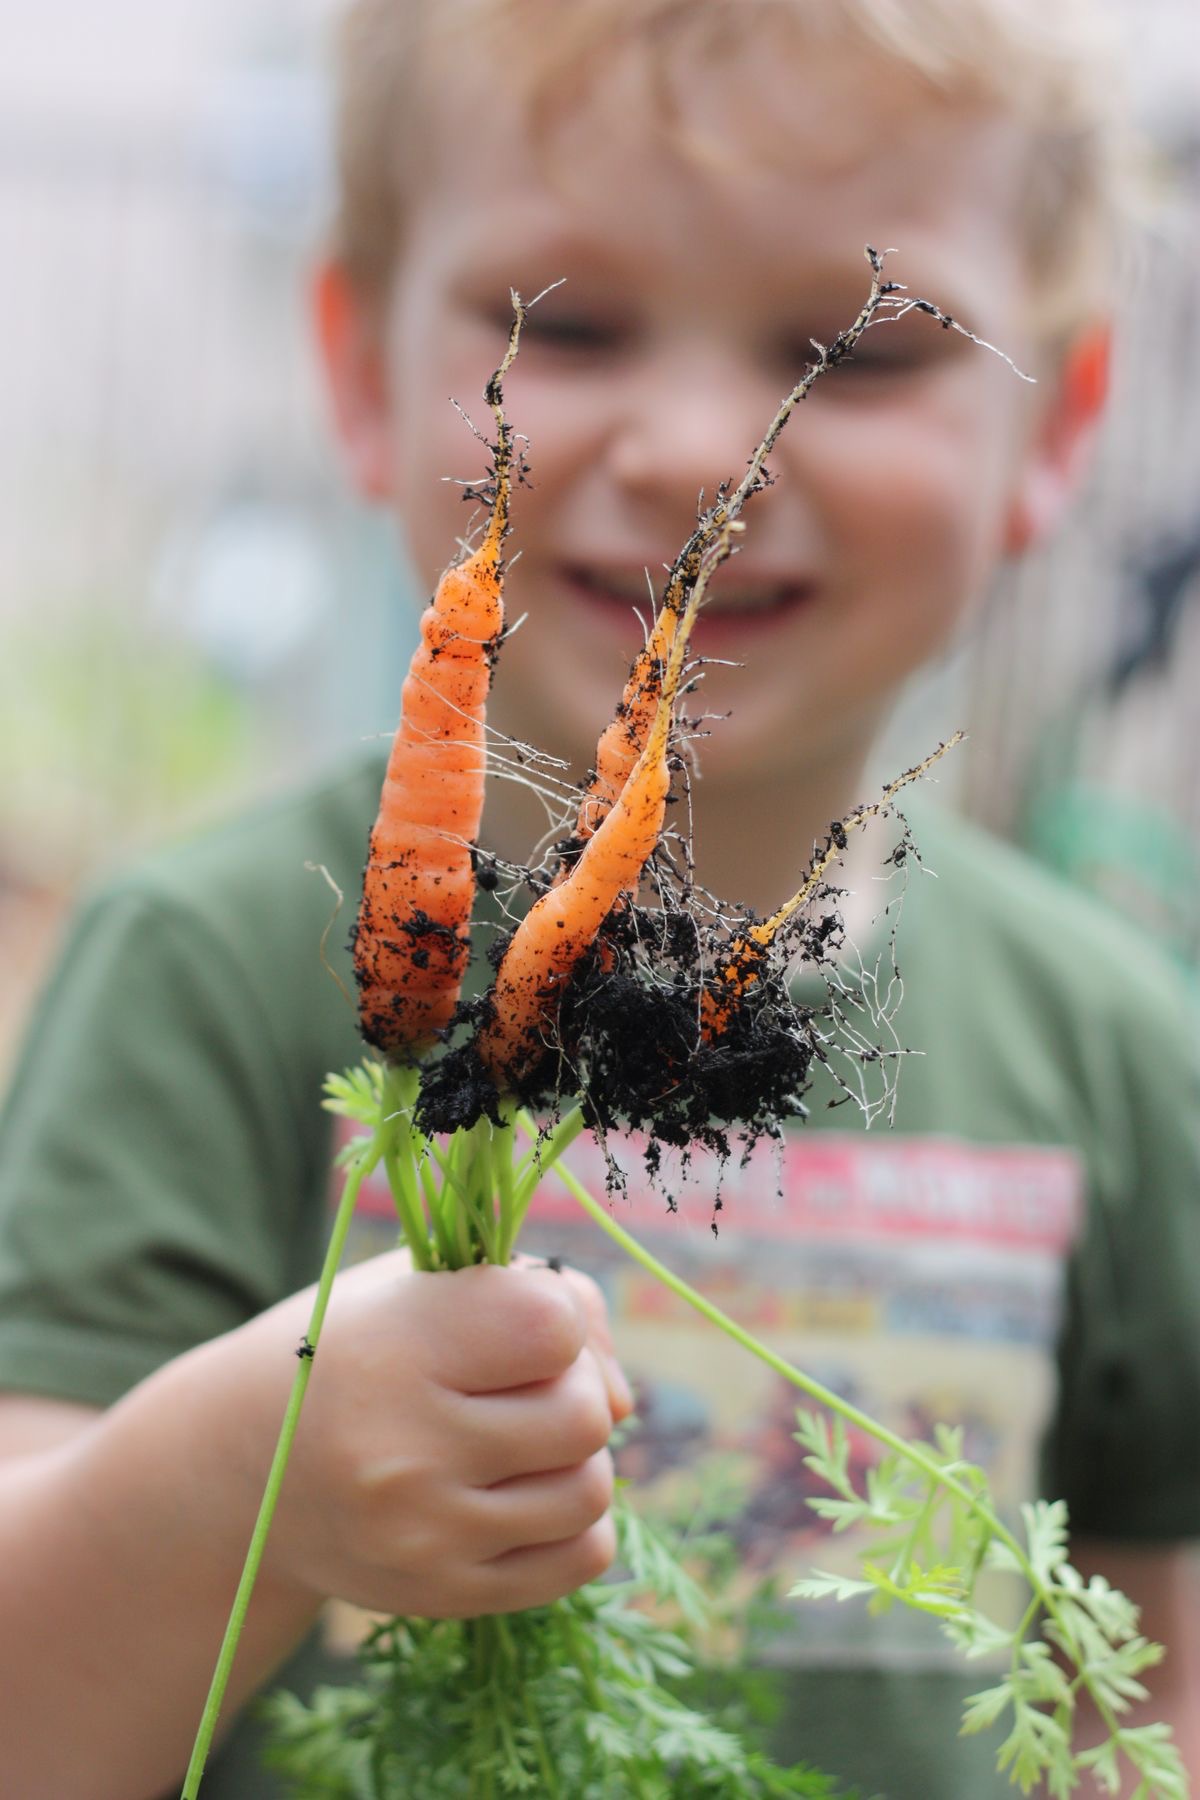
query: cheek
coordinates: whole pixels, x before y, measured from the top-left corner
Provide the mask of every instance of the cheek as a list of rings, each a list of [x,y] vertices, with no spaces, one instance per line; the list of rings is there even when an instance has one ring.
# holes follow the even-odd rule
[[[1002,548],[1014,460],[1012,416],[1001,409],[983,406],[976,383],[964,393],[935,395],[923,406],[907,402],[862,409],[861,416],[828,435],[820,465],[828,518],[842,548],[871,588],[873,572],[886,576],[889,588],[902,588],[914,606],[938,611],[965,606],[987,578]]]
[[[463,499],[463,485],[484,480],[490,455],[446,396],[451,394],[483,437],[491,442],[496,425],[480,390],[479,361],[476,357],[467,368],[440,370],[432,379],[416,374],[403,411],[407,419],[421,421],[420,429],[407,430],[403,417],[396,424],[397,503],[410,551],[424,579],[433,580],[457,552],[457,542],[483,515],[480,502]],[[545,525],[564,488],[595,461],[586,426],[592,414],[584,400],[564,394],[562,384],[528,377],[519,383],[515,368],[504,387],[505,411],[529,458],[529,480],[514,491],[508,554],[536,555]]]
[[[526,517],[533,528],[551,501],[568,482],[575,483],[599,467],[609,414],[612,408],[612,384],[588,376],[538,367],[536,350],[531,350],[526,366],[516,363],[505,385],[505,398],[510,420],[525,440],[530,466],[530,486],[522,488],[514,503],[514,527],[518,529]]]

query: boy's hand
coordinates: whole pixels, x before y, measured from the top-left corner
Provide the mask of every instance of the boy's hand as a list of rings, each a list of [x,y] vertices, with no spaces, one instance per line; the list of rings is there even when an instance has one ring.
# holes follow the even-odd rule
[[[603,1300],[591,1280],[527,1263],[428,1275],[413,1272],[406,1254],[397,1251],[341,1275],[335,1287],[267,1553],[267,1573],[320,1597],[335,1596],[374,1610],[421,1616],[468,1616],[545,1604],[602,1573],[613,1557],[615,1541],[609,1509],[614,1478],[607,1443],[613,1424],[630,1410],[630,1395],[612,1354]],[[278,1367],[279,1348],[302,1335],[310,1297],[303,1294],[277,1307],[240,1333],[242,1371],[249,1353]]]
[[[227,1719],[275,1673],[331,1594],[389,1613],[463,1616],[545,1603],[601,1572],[612,1556],[610,1428],[630,1402],[611,1355],[600,1293],[581,1276],[528,1266],[416,1275],[402,1252],[339,1274],[255,1595],[226,1696]],[[223,1630],[309,1318],[311,1290],[162,1367],[105,1414],[19,1398],[0,1411],[0,1637],[25,1647],[0,1687],[3,1790],[29,1800],[111,1800],[177,1786]],[[73,1732],[58,1729],[64,1692],[72,1695]]]

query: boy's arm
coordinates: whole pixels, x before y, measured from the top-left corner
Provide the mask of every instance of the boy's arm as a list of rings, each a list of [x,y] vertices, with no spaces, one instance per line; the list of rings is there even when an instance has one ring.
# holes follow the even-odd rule
[[[268,1679],[308,1628],[327,1593],[387,1612],[459,1616],[539,1605],[597,1575],[612,1557],[610,1428],[629,1400],[611,1358],[599,1293],[580,1277],[530,1269],[472,1269],[457,1275],[415,1276],[398,1252],[344,1275],[328,1314],[310,1394],[227,1700],[226,1718]],[[0,1635],[9,1665],[0,1684],[5,1790],[31,1800],[149,1800],[181,1778],[252,1524],[312,1296],[301,1293],[244,1327],[176,1359],[106,1412],[10,1395],[0,1404]]]
[[[291,869],[326,840],[324,819],[306,808],[281,831],[254,832],[253,880],[240,831],[199,858],[162,866],[97,896],[79,918],[35,1019],[0,1124],[0,1389],[12,1396],[0,1426],[0,1788],[29,1800],[145,1800],[177,1783],[187,1759],[309,1318],[311,1293],[296,1293],[319,1263],[326,1227],[329,1133],[319,1106],[321,1075],[355,1047],[317,953],[326,906],[294,896]],[[604,1567],[613,1550],[607,1434],[625,1401],[610,1365],[582,1346],[603,1336],[603,1306],[591,1285],[542,1270],[478,1270],[426,1278],[394,1252],[339,1277],[226,1713],[273,1673],[329,1594],[388,1612],[462,1615],[527,1607],[572,1589]]]
[[[0,1789],[30,1800],[148,1800],[179,1781],[191,1745],[309,1319],[312,1291],[296,1293],[319,1263],[326,1228],[330,1138],[319,1104],[322,1072],[356,1049],[319,955],[325,899],[293,888],[305,853],[342,867],[347,808],[338,789],[334,823],[310,807],[254,834],[251,860],[242,831],[100,894],[81,914],[34,1022],[0,1126],[0,1388],[11,1395],[0,1421]],[[524,1608],[569,1591],[604,1568],[613,1551],[607,1435],[627,1400],[608,1353],[599,1293],[581,1278],[522,1268],[417,1276],[397,1251],[339,1276],[225,1714],[270,1677],[330,1594],[388,1613],[464,1615]]]
[[[6,1790],[39,1800],[78,1795],[81,1800],[149,1800],[179,1784],[185,1757],[189,1711],[198,1722],[206,1680],[204,1659],[213,1660],[236,1568],[221,1516],[229,1508],[221,1477],[195,1460],[192,1484],[181,1478],[178,1431],[186,1412],[200,1432],[210,1427],[186,1379],[175,1371],[149,1382],[113,1430],[105,1414],[36,1397],[0,1396],[0,1552],[6,1576],[0,1590],[0,1630],[5,1666],[0,1688],[0,1733]],[[231,1709],[283,1659],[316,1613],[315,1599],[267,1581],[256,1600],[230,1697]]]
[[[1166,1647],[1166,1660],[1145,1678],[1151,1697],[1122,1717],[1128,1724],[1169,1723],[1192,1783],[1200,1788],[1200,1570],[1194,1549],[1180,1545],[1143,1545],[1084,1537],[1072,1543],[1072,1559],[1086,1580],[1093,1574],[1102,1575],[1141,1608],[1141,1633]],[[1100,1743],[1108,1733],[1090,1705],[1080,1716],[1079,1747]]]

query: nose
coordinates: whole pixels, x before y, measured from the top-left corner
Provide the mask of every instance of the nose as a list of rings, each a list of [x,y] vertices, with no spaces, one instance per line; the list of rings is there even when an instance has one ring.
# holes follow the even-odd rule
[[[740,479],[781,398],[751,365],[724,346],[680,338],[646,359],[631,374],[614,414],[609,445],[610,472],[629,498],[693,511],[701,488],[710,499],[720,481]]]

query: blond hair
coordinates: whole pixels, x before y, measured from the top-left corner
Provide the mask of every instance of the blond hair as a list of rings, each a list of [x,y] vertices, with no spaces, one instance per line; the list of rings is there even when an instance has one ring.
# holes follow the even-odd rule
[[[606,54],[635,42],[661,73],[682,33],[714,53],[766,26],[789,31],[799,51],[846,43],[896,64],[942,100],[1005,110],[1028,128],[1029,159],[1022,211],[1038,327],[1050,335],[1068,331],[1096,308],[1096,295],[1112,257],[1128,159],[1124,121],[1116,107],[1115,59],[1104,20],[1093,0],[352,0],[340,31],[336,144],[339,184],[334,246],[357,284],[366,292],[385,291],[402,236],[408,169],[416,167],[434,93],[464,42],[491,52],[492,66],[537,129],[546,129],[581,92]],[[438,107],[454,109],[453,92],[443,94]],[[671,109],[669,91],[663,86],[664,115]]]

